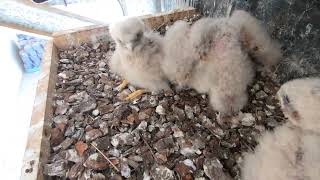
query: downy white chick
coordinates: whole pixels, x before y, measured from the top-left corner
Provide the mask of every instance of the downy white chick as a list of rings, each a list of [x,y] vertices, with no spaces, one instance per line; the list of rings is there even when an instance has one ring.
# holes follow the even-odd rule
[[[165,73],[171,81],[183,86],[186,85],[193,88],[201,93],[209,93],[210,98],[210,102],[214,109],[220,112],[222,116],[232,115],[240,111],[246,105],[248,97],[247,92],[247,87],[253,80],[255,73],[253,67],[253,63],[249,56],[254,56],[258,61],[267,66],[274,65],[278,60],[281,54],[277,44],[271,39],[263,28],[254,17],[243,11],[235,11],[233,17],[229,18],[220,18],[216,19],[208,18],[203,18],[194,23],[190,28],[186,22],[179,21],[169,28],[165,36],[165,51],[166,57],[162,66]],[[250,41],[245,41],[244,37],[246,38],[250,37]],[[235,17],[239,14],[239,20]]]
[[[282,126],[275,129],[274,132],[268,132],[262,136],[257,147],[256,148],[254,154],[250,154],[245,157],[242,172],[242,180],[268,180],[272,179],[277,180],[318,180],[320,177],[320,95],[320,78],[305,78],[291,81],[283,85],[278,92],[278,96],[280,100],[282,109],[289,121]]]
[[[269,68],[274,65],[278,63],[282,56],[280,44],[275,40],[272,39],[261,22],[247,12],[242,10],[237,10],[233,12],[233,13],[229,21],[240,29],[240,38],[243,47],[255,61]]]
[[[112,57],[110,64],[111,71],[121,76],[127,80],[134,85],[140,87],[144,88],[150,91],[157,91],[169,88],[168,83],[161,69],[160,64],[164,57],[163,50],[162,40],[160,36],[148,29],[144,23],[140,19],[136,18],[130,18],[123,21],[114,24],[110,27],[110,31],[111,37],[115,40],[116,44],[116,49]]]
[[[192,48],[189,37],[190,30],[190,26],[187,22],[183,21],[176,21],[166,32],[164,39],[165,44],[164,47],[165,52],[165,56],[164,60],[162,64],[162,68],[167,77],[171,82],[176,84],[181,87],[188,86],[188,81],[189,81],[192,70],[194,67],[196,60],[192,52]]]
[[[242,50],[240,40],[239,42],[240,31],[228,21],[228,18],[213,19],[205,18],[198,21],[191,27],[190,34],[190,38],[193,49],[193,53],[196,54],[197,60],[198,60],[193,70],[190,82],[191,87],[202,93],[209,92],[210,102],[214,109],[220,112],[221,115],[232,115],[238,112],[246,105],[248,97],[247,92],[247,87],[252,81],[255,74],[252,61],[249,58],[246,52]]]

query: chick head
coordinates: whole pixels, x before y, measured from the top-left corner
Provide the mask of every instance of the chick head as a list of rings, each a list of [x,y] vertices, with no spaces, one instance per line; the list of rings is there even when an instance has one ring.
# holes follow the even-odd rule
[[[120,47],[126,49],[130,51],[134,51],[135,48],[140,45],[144,38],[144,34],[147,30],[147,28],[143,22],[143,21],[137,18],[128,18],[128,19],[112,24],[109,31],[111,36],[115,41],[118,47]]]
[[[304,79],[299,79],[293,80],[282,85],[278,93],[278,97],[280,101],[282,109],[285,115],[293,124],[302,128],[302,129],[313,130],[320,133],[320,78],[306,78]]]

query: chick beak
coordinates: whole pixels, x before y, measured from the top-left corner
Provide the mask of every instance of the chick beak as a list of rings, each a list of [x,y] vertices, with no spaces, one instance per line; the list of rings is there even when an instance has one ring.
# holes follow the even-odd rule
[[[132,42],[132,43],[127,44],[126,47],[129,51],[133,51],[134,50],[136,45],[134,45],[136,44]]]

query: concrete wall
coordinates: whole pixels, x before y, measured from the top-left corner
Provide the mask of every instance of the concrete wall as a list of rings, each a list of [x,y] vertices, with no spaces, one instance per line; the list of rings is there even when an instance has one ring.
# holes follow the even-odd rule
[[[5,88],[5,86],[2,86],[2,89],[6,91],[3,93],[10,93],[8,94],[16,93],[12,90],[14,89],[18,89],[20,81],[22,77],[23,71],[23,67],[18,54],[18,49],[15,43],[15,39],[16,39],[15,33],[6,28],[0,27],[0,52],[1,50],[0,59],[0,82],[4,85],[10,85],[11,88]],[[4,95],[2,92],[0,95]]]
[[[39,30],[51,33],[57,31],[61,31],[74,28],[92,25],[92,23],[82,21],[59,14],[53,13],[43,10],[8,0],[0,0],[0,22],[11,23],[21,25],[21,26]]]

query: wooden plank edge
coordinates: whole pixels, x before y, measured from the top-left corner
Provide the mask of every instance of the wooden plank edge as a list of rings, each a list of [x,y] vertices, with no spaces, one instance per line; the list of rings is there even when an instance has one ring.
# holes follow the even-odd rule
[[[46,45],[46,50],[44,54],[42,63],[41,67],[40,78],[38,82],[31,120],[30,126],[28,132],[28,137],[23,160],[20,179],[25,180],[41,180],[45,179],[43,172],[43,166],[46,162],[50,152],[49,140],[50,134],[50,129],[52,118],[52,99],[56,77],[57,65],[57,50],[51,39]]]
[[[148,19],[156,18],[158,17],[171,15],[172,16],[179,14],[181,15],[181,14],[189,16],[188,13],[194,15],[196,10],[197,9],[190,7],[187,8],[182,10],[176,10],[168,12],[160,13],[153,15],[145,15],[137,17],[140,18],[144,20],[144,21],[148,21]],[[98,25],[92,25],[76,28],[62,31],[54,32],[52,34],[53,37],[57,37],[62,36],[68,34],[75,33],[83,31],[88,31],[100,28],[104,28],[108,27],[108,24],[100,24]]]
[[[65,49],[71,46],[78,46],[84,42],[94,42],[99,40],[104,39],[108,36],[108,25],[104,24],[105,25],[95,25],[78,28],[73,29],[65,31],[55,32],[52,35],[54,39],[54,43],[58,48]],[[170,21],[174,21],[195,15],[197,9],[189,7],[191,8],[186,8],[181,10],[177,10],[169,12],[161,13],[153,15],[149,15],[141,16],[140,17],[148,26],[152,28],[156,28]]]

